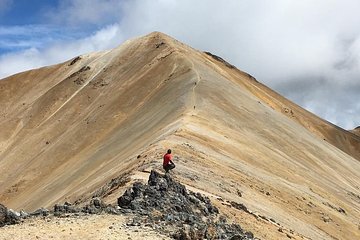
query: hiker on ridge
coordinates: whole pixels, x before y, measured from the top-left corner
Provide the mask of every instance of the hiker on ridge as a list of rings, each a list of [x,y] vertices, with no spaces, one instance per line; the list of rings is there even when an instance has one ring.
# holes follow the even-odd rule
[[[168,173],[168,171],[174,168],[175,168],[175,164],[172,161],[171,149],[168,149],[166,154],[163,157],[163,167],[166,173]]]

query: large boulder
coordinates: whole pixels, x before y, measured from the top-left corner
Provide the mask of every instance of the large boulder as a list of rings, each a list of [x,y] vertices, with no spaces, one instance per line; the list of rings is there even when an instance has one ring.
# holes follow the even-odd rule
[[[222,216],[218,217],[219,212],[217,208],[213,205],[208,197],[198,193],[187,191],[185,186],[178,182],[169,175],[163,175],[155,171],[151,171],[147,185],[140,182],[135,182],[132,187],[126,190],[123,195],[118,198],[118,204],[123,213],[133,213],[133,218],[128,226],[138,226],[142,224],[149,226],[149,224],[159,231],[163,234],[167,234],[175,239],[228,239],[232,237],[241,237],[241,239],[253,239],[252,234],[244,232],[240,225],[234,224],[227,224],[225,220],[220,221],[216,219],[225,219]]]
[[[15,224],[19,222],[20,220],[20,214],[16,212],[11,209],[7,209],[3,204],[0,204],[0,227],[2,227],[6,225]]]

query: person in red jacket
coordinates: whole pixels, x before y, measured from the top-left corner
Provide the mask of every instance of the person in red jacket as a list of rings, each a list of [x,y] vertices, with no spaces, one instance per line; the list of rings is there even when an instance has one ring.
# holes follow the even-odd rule
[[[168,171],[175,168],[175,164],[172,161],[171,149],[168,149],[166,154],[163,157],[163,167],[166,173],[168,173]]]

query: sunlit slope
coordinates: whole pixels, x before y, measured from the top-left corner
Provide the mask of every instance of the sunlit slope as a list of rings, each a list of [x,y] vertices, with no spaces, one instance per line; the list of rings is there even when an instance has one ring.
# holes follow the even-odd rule
[[[236,79],[237,82],[241,82],[249,91],[273,109],[287,116],[297,122],[323,140],[328,142],[346,153],[360,161],[360,137],[352,132],[343,129],[329,122],[324,120],[302,108],[296,104],[283,97],[277,93],[265,86],[249,75],[248,76],[249,81],[243,81],[242,74],[238,74],[238,70],[228,72],[226,76],[230,79]]]
[[[195,50],[163,34],[155,32],[144,37],[128,41],[119,47],[109,51],[80,56],[62,64],[21,73],[0,81],[1,96],[0,135],[0,201],[11,208],[32,210],[39,207],[49,207],[58,202],[73,201],[91,196],[95,191],[113,178],[128,173],[135,175],[143,168],[161,168],[161,156],[168,147],[173,149],[177,166],[174,175],[189,186],[225,200],[243,203],[252,211],[272,219],[301,236],[316,239],[356,239],[359,235],[357,222],[360,217],[359,195],[360,170],[359,153],[359,137],[327,122],[299,107],[216,56]],[[277,239],[278,226],[263,230],[255,218],[245,222],[237,210],[222,206],[224,212],[229,211],[228,217],[243,224],[263,239]],[[274,234],[269,237],[266,232],[274,230]],[[109,202],[118,197],[109,195]]]
[[[140,39],[130,41],[118,48],[111,51],[83,56],[77,61],[71,61],[55,66],[18,74],[0,82],[1,88],[6,89],[6,94],[2,95],[1,104],[2,110],[1,128],[7,130],[1,132],[1,156],[0,166],[2,173],[0,179],[1,201],[13,208],[33,209],[42,206],[48,206],[69,196],[76,199],[72,193],[76,191],[78,197],[80,193],[91,191],[118,173],[122,173],[134,167],[135,159],[128,160],[143,148],[170,133],[179,120],[190,92],[190,79],[192,74],[188,61],[172,47],[155,35]]]
[[[182,130],[177,132],[174,138],[177,142],[182,143],[180,156],[184,161],[186,176],[196,176],[196,183],[188,182],[204,190],[213,189],[212,194],[219,194],[225,199],[239,200],[238,191],[243,192],[241,200],[250,208],[286,225],[307,236],[317,239],[326,239],[332,236],[343,239],[352,239],[359,234],[356,222],[360,215],[359,199],[355,196],[359,196],[360,165],[358,160],[344,152],[347,148],[354,156],[358,156],[359,142],[356,136],[326,122],[311,114],[273,92],[247,75],[207,56],[198,56],[193,59],[198,78],[193,98],[195,108],[187,117]],[[289,116],[288,112],[280,111],[273,106],[280,106],[284,109],[292,109],[298,114],[297,118]],[[329,140],[324,140],[320,134],[328,134]],[[331,218],[331,224],[324,222]],[[344,237],[344,233],[348,231],[349,235]],[[346,214],[340,213],[345,208]],[[304,122],[309,125],[303,126]]]

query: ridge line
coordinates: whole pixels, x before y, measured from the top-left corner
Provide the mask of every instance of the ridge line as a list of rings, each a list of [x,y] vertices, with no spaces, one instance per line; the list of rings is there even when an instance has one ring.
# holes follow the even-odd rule
[[[196,70],[195,66],[194,61],[189,59],[190,63],[191,61],[192,68],[196,75],[197,79],[197,80],[194,85],[192,89],[192,101],[193,111],[194,111],[196,107],[195,102],[196,104],[196,97],[195,90],[197,86],[200,82],[203,79],[200,76],[199,72]]]

